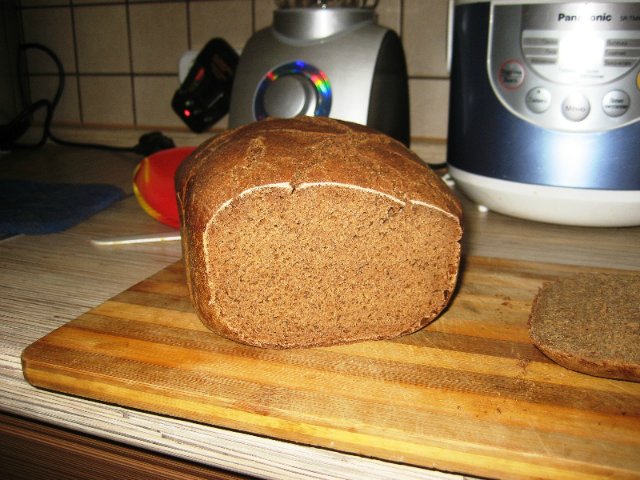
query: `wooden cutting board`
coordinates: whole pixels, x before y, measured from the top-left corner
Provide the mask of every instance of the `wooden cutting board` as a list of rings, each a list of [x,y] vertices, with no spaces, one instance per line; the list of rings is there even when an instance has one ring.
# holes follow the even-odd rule
[[[23,354],[24,377],[35,386],[131,407],[293,441],[420,466],[475,475],[507,478],[616,477],[640,477],[640,384],[592,377],[561,368],[542,355],[528,339],[527,320],[533,297],[543,282],[585,270],[576,267],[468,257],[464,262],[459,289],[448,310],[439,319],[420,332],[391,341],[367,342],[337,347],[276,351],[245,346],[220,338],[203,327],[192,310],[180,261],[60,328],[28,347]]]

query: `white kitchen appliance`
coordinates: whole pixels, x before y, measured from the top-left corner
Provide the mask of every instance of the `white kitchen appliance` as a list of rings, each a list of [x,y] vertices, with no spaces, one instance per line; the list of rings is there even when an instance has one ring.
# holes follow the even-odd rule
[[[290,118],[299,115],[324,116],[350,121],[373,127],[409,145],[409,113],[407,69],[401,41],[395,32],[377,24],[374,8],[376,2],[369,6],[367,1],[319,1],[277,1],[280,8],[274,11],[273,25],[257,32],[250,38],[241,54],[232,89],[229,122],[231,128],[268,117]]]
[[[521,1],[466,1],[451,2],[451,77],[448,155],[449,172],[461,190],[478,203],[498,212],[538,221],[583,226],[640,226],[640,1],[601,2],[537,0]]]

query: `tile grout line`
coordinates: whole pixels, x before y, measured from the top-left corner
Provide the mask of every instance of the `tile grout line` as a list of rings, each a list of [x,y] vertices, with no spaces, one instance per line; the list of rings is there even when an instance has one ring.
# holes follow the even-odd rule
[[[77,104],[80,124],[84,126],[84,116],[81,86],[78,47],[76,28],[75,9],[74,5],[70,2],[71,31],[75,69],[75,79],[77,91]]]
[[[256,0],[251,0],[251,31],[253,35],[256,31]]]
[[[192,40],[191,17],[191,0],[186,0],[185,4],[186,16],[187,41],[187,50],[191,50],[192,46]]]
[[[133,126],[137,128],[138,122],[136,104],[136,99],[135,76],[133,61],[132,42],[130,11],[130,0],[126,0],[125,5],[125,11],[127,34],[127,42],[129,61],[129,70],[131,89],[131,104],[133,120]]]
[[[400,30],[399,34],[401,42],[404,46],[405,39],[404,38],[404,17],[405,9],[404,0],[399,0],[399,26]]]

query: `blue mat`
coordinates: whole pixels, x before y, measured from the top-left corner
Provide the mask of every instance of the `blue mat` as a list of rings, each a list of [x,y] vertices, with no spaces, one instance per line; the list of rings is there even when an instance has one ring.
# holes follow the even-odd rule
[[[122,198],[124,194],[122,190],[111,185],[101,184],[77,184],[43,183],[21,180],[6,180],[0,180],[0,232],[4,234],[45,234],[59,232],[77,224]]]

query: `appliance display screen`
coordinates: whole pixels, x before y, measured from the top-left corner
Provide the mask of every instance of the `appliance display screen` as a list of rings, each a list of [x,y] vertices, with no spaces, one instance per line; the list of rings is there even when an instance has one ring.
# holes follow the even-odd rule
[[[545,78],[560,83],[600,84],[613,80],[625,74],[640,62],[640,3],[619,3],[615,4],[593,3],[572,3],[570,4],[547,4],[525,5],[522,10],[522,26],[521,45],[524,58],[533,70]]]

